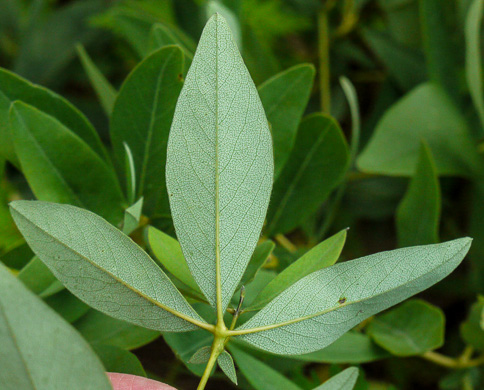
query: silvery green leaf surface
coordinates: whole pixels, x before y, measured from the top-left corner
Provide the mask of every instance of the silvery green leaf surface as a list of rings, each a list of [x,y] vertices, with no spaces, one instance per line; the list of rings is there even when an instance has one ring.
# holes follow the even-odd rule
[[[294,145],[299,124],[306,108],[313,85],[315,70],[313,65],[307,64],[302,64],[290,68],[277,74],[264,82],[258,88],[262,103],[264,107],[267,118],[271,125],[271,129],[274,145],[274,175],[276,179],[284,167]]]
[[[2,390],[63,390],[67,389],[78,390],[107,390],[111,388],[101,363],[89,346],[75,330],[51,309],[31,293],[17,280],[10,273],[7,268],[0,264],[0,382]]]
[[[273,168],[272,143],[267,121],[256,89],[245,66],[225,20],[217,13],[208,22],[204,30],[178,102],[169,139],[167,157],[167,185],[176,233],[189,267],[193,276],[210,303],[215,307],[218,287],[221,293],[221,310],[225,310],[243,274],[258,240],[264,220],[272,186]]]
[[[143,198],[141,197],[138,201],[128,208],[125,211],[123,227],[123,233],[128,235],[132,232],[138,227],[142,212]]]
[[[236,330],[240,334],[237,337],[261,349],[278,354],[302,354],[322,349],[333,342],[353,327],[365,319],[400,302],[438,282],[453,271],[460,263],[470,248],[471,239],[463,238],[440,244],[412,247],[383,252],[335,265],[313,273],[300,280],[278,296],[253,317]]]
[[[280,273],[268,284],[265,287],[256,298],[252,304],[247,310],[255,310],[263,307],[287,288],[299,280],[313,272],[327,267],[333,265],[338,259],[345,243],[347,230],[344,230],[327,239],[310,250]]]
[[[168,46],[151,54],[140,63],[130,74],[122,85],[113,108],[110,126],[110,133],[114,151],[120,166],[124,166],[125,152],[124,143],[128,144],[134,160],[136,183],[136,198],[143,196],[145,213],[169,214],[169,207],[165,179],[166,150],[170,127],[179,93],[183,84],[183,54],[180,48],[176,46]]]
[[[90,210],[104,217],[112,223],[121,222],[124,199],[113,168],[97,154],[79,137],[55,118],[21,101],[17,101],[11,105],[10,114],[11,133],[22,171],[30,187],[37,198],[44,201],[73,204]]]
[[[90,212],[73,206],[35,201],[15,201],[10,204],[12,214],[17,225],[36,255],[50,268],[53,273],[73,293],[91,306],[111,316],[151,329],[162,331],[186,331],[195,329],[205,324],[152,259],[133,241],[100,217]]]
[[[33,84],[19,76],[5,69],[0,69],[0,137],[2,141],[0,144],[0,154],[13,163],[18,164],[14,148],[13,141],[10,134],[8,115],[11,103],[17,100],[20,100],[41,110],[54,117],[83,140],[99,155],[106,160],[107,155],[99,137],[92,125],[82,113],[65,99],[53,92],[43,87]]]
[[[99,100],[107,116],[110,116],[113,108],[117,93],[115,89],[104,76],[96,65],[92,60],[82,45],[80,44],[76,46],[76,49],[82,65]]]
[[[441,202],[440,185],[434,161],[429,147],[423,142],[421,148],[418,161],[415,172],[411,180],[405,195],[398,207],[396,215],[396,225],[399,245],[402,247],[416,245],[431,244],[439,242],[439,226],[441,211]]]
[[[234,364],[232,357],[228,352],[224,350],[218,357],[217,360],[218,365],[220,368],[225,374],[233,383],[237,385],[237,376]]]
[[[190,364],[202,364],[208,362],[210,357],[211,351],[211,347],[209,346],[204,346],[195,352],[188,362]]]
[[[351,367],[346,369],[338,374],[332,377],[327,381],[320,386],[316,387],[314,390],[353,390],[357,380],[359,372],[358,368],[355,367]]]
[[[206,12],[208,20],[213,14],[219,13],[226,21],[231,30],[234,39],[238,46],[239,50],[242,50],[242,36],[241,27],[237,16],[231,9],[224,5],[222,1],[216,0],[209,0],[206,4]]]

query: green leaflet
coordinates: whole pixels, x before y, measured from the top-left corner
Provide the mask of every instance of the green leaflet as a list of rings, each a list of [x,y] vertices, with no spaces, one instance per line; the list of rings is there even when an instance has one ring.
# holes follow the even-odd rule
[[[467,344],[480,351],[484,351],[484,297],[478,296],[478,301],[471,306],[470,312],[468,317],[465,322],[461,323],[460,331],[462,338]]]
[[[93,87],[106,114],[110,116],[113,108],[117,93],[115,89],[104,76],[89,56],[83,46],[79,44],[76,47],[77,52],[83,67]]]
[[[249,308],[245,310],[256,310],[260,309],[285,290],[299,280],[313,272],[327,267],[333,265],[338,259],[345,243],[347,230],[344,230],[327,239],[313,248],[296,261],[289,266],[276,276],[260,293]]]
[[[146,373],[137,357],[133,353],[121,348],[108,345],[99,345],[92,347],[101,361],[106,371],[111,372],[128,374],[146,377]]]
[[[173,275],[187,286],[196,291],[200,292],[199,288],[192,276],[182,252],[180,245],[177,240],[159,230],[151,226],[148,229],[148,242],[151,250],[155,258]]]
[[[297,227],[303,221],[318,209],[332,191],[342,180],[347,169],[349,161],[349,153],[347,143],[339,126],[335,120],[328,116],[321,114],[314,114],[307,117],[301,122],[294,147],[285,167],[278,178],[275,184],[267,217],[268,223],[266,230],[267,235],[273,235],[279,233],[285,233]]]
[[[468,12],[465,25],[466,53],[466,75],[468,87],[475,107],[479,116],[481,122],[482,130],[484,130],[484,106],[482,66],[480,44],[481,29],[483,14],[483,8],[484,4],[482,0],[474,0],[471,5]]]
[[[155,23],[151,28],[149,42],[149,54],[161,48],[171,45],[178,45],[183,51],[185,63],[184,68],[186,72],[190,66],[193,59],[193,52],[195,48],[194,43],[190,41],[187,42],[188,37],[180,37],[180,33],[172,28],[170,28],[163,24],[159,23]]]
[[[375,344],[369,336],[355,331],[349,331],[343,335],[333,343],[321,350],[306,354],[290,356],[293,359],[302,360],[307,362],[334,363],[358,364],[376,361],[389,357],[389,353]]]
[[[429,83],[421,85],[410,92],[388,110],[379,122],[373,136],[361,154],[357,162],[360,169],[369,172],[394,176],[413,176],[418,159],[421,141],[426,141],[432,152],[439,175],[449,175],[468,176],[482,168],[482,161],[477,152],[467,126],[465,120],[450,99],[439,86]]]
[[[0,346],[0,362],[0,382],[3,390],[63,390],[67,389],[76,390],[107,390],[111,388],[102,366],[88,345],[77,332],[64,321],[54,312],[32,294],[18,281],[12,276],[6,267],[0,264]]]
[[[136,170],[133,155],[129,146],[126,142],[123,142],[123,145],[125,153],[124,159],[126,184],[126,193],[127,199],[129,204],[134,204],[136,197]]]
[[[425,60],[421,52],[404,45],[394,40],[389,35],[370,29],[364,29],[363,36],[370,47],[379,59],[385,66],[390,74],[396,81],[401,89],[405,91],[409,90],[426,81],[426,75]]]
[[[15,270],[20,270],[28,264],[34,256],[34,254],[29,247],[22,238],[19,243],[11,248],[6,252],[0,256],[0,262],[1,262],[8,267]],[[12,218],[13,226],[17,231],[20,236],[21,236],[17,229]],[[9,212],[8,213],[11,219],[11,216]],[[8,209],[8,206],[5,207]]]
[[[91,309],[80,318],[75,321],[73,325],[85,339],[93,346],[102,345],[108,345],[130,350],[142,347],[156,339],[160,336],[159,332],[134,325],[130,323],[108,316],[98,311]]]
[[[54,12],[46,12],[38,7],[36,19],[26,30],[22,37],[21,44],[17,53],[13,69],[17,73],[23,75],[30,80],[43,85],[50,84],[55,84],[58,79],[66,76],[62,72],[71,72],[68,66],[76,55],[75,50],[76,45],[80,43],[87,45],[96,40],[102,39],[102,32],[90,26],[89,19],[108,7],[108,4],[94,0],[85,0],[85,1],[69,3],[61,7],[56,7]]]
[[[178,102],[168,144],[166,178],[173,219],[178,238],[192,275],[211,304],[223,313],[247,266],[260,234],[271,192],[273,171],[272,142],[266,118],[255,87],[238,51],[227,24],[221,16],[216,14],[207,22]]]
[[[31,83],[17,75],[5,69],[0,69],[0,140],[0,155],[6,158],[10,161],[18,166],[18,160],[15,154],[13,142],[10,134],[9,111],[11,103],[17,100],[21,100],[26,103],[35,107],[54,117],[59,121],[67,128],[78,136],[100,156],[104,159],[107,159],[107,154],[94,128],[82,113],[62,97],[47,89]]]
[[[274,164],[275,168],[274,177],[277,178],[281,172],[289,157],[294,144],[299,124],[309,99],[310,93],[313,86],[315,71],[314,65],[308,64],[303,64],[295,66],[277,74],[266,81],[258,87],[259,94],[268,120],[271,125],[271,130],[274,146]]]
[[[237,376],[233,360],[231,356],[228,352],[224,350],[218,357],[217,359],[217,363],[218,365],[225,374],[233,383],[237,385]]]
[[[242,51],[242,36],[241,29],[239,21],[237,17],[232,10],[224,5],[222,1],[216,0],[209,0],[206,4],[206,9],[207,19],[208,19],[215,14],[219,13],[226,21],[231,30],[233,38],[237,44],[238,48]]]
[[[439,84],[443,87],[452,98],[458,97],[460,86],[458,80],[458,76],[456,59],[460,54],[454,45],[453,32],[449,27],[448,19],[446,13],[449,9],[448,5],[443,3],[439,0],[419,0],[420,9],[419,10],[424,50],[425,51],[428,73],[430,80]]]
[[[346,369],[338,374],[332,377],[327,381],[323,384],[313,390],[353,390],[357,380],[359,372],[358,368],[354,367],[351,367]]]
[[[267,240],[256,247],[247,267],[242,277],[240,282],[240,286],[245,285],[253,281],[271,254],[275,247],[275,243],[270,240]]]
[[[125,152],[124,142],[128,143],[134,161],[137,190],[136,197],[144,197],[145,209],[148,214],[156,213],[169,214],[168,198],[164,176],[166,159],[166,151],[169,131],[179,93],[183,84],[183,55],[181,49],[175,46],[168,46],[153,53],[139,64],[126,79],[120,90],[114,106],[111,119],[110,132],[115,154],[119,163],[122,167],[125,160]]]
[[[209,360],[211,352],[211,346],[204,346],[195,352],[195,353],[190,359],[188,362],[190,364],[200,364],[207,363]]]
[[[143,198],[140,198],[137,202],[125,210],[123,229],[122,229],[124,234],[128,235],[138,228],[142,212]]]
[[[47,266],[35,255],[32,260],[20,271],[17,277],[25,286],[35,294],[39,295],[43,292],[57,280]]]
[[[441,309],[429,304],[424,301],[415,299],[405,302],[400,306],[372,320],[367,330],[368,333],[376,343],[393,354],[399,356],[408,356],[419,355],[442,346],[444,342],[444,326],[445,318]]]
[[[295,384],[274,369],[232,344],[230,344],[229,349],[240,371],[256,390],[301,390],[300,387]]]
[[[422,143],[420,154],[415,173],[411,181],[405,196],[397,209],[396,220],[398,239],[400,247],[435,243],[439,242],[438,235],[441,206],[440,186],[435,166],[430,149],[425,143]]]
[[[121,221],[123,197],[112,167],[99,157],[84,141],[53,117],[38,110],[34,107],[18,101],[12,105],[10,112],[10,122],[16,153],[25,176],[32,190],[38,199],[48,201],[74,204],[88,209],[102,216],[111,222],[116,223]]]
[[[58,279],[62,281],[67,288],[91,306],[111,316],[151,329],[162,331],[186,331],[208,326],[194,311],[163,272],[146,253],[129,238],[100,217],[88,211],[69,205],[60,205],[46,202],[16,201],[10,204],[12,214],[17,225],[36,255],[44,261]]]
[[[400,302],[440,281],[458,266],[470,248],[471,239],[464,238],[439,244],[415,247],[383,252],[335,265],[313,273],[300,280],[278,296],[253,317],[236,330],[237,337],[261,349],[278,354],[302,354],[321,349],[330,344],[350,329],[365,319]]]
[[[202,376],[205,366],[197,363],[190,363],[190,361],[196,352],[205,347],[211,349],[210,346],[213,340],[212,334],[199,329],[198,331],[189,332],[181,334],[177,333],[167,333],[163,334],[163,338],[176,355],[187,367],[191,372],[198,376]]]
[[[69,323],[73,323],[83,316],[90,310],[89,306],[77,298],[66,289],[64,289],[57,293],[45,298],[44,301]]]

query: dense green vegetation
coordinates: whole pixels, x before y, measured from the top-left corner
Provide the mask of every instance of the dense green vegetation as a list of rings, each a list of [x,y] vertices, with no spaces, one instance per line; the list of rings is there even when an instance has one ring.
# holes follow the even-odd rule
[[[89,376],[93,389],[109,388],[103,370],[151,377],[182,390],[196,388],[209,360],[216,320],[224,316],[231,338],[218,360],[219,365],[205,389],[236,388],[227,376],[244,389],[351,389],[357,376],[355,389],[481,389],[484,385],[484,106],[482,70],[483,0],[250,0],[16,1],[0,3],[0,283],[0,340],[20,339],[0,352],[0,384],[15,368],[14,351],[42,351],[76,372],[58,373],[59,389]],[[203,192],[210,180],[196,175],[219,160],[208,152],[211,144],[196,131],[198,125],[210,134],[210,108],[214,105],[226,115],[229,129],[251,122],[232,153],[237,164],[226,163],[231,175],[220,176],[222,210],[226,212],[217,229],[202,206],[219,202]],[[194,56],[205,23],[216,12],[223,16],[234,39],[229,54],[210,56],[217,44],[205,38]],[[220,273],[214,262],[201,263],[198,251],[208,254],[227,244],[234,256],[222,257],[220,283],[205,275]],[[295,320],[301,327],[275,329],[267,338],[250,331]],[[38,354],[24,364],[35,380],[45,361]],[[227,87],[213,92],[210,85],[212,68],[218,70]],[[54,384],[33,385],[18,379],[13,388],[55,389]],[[53,349],[49,334],[58,334],[63,347]],[[150,297],[148,282],[160,287],[161,296]],[[438,282],[435,286],[394,307],[376,314]],[[224,199],[233,184],[244,189]],[[126,283],[106,288],[108,277]],[[471,245],[463,236],[474,238],[469,254],[453,273]],[[20,199],[44,201],[37,203],[9,203]],[[309,323],[313,317],[323,322],[314,328]],[[192,171],[183,163],[195,157]],[[309,307],[299,321],[299,307]],[[119,269],[106,252],[114,252]],[[46,321],[31,322],[32,313]],[[238,59],[237,47],[249,72]],[[156,260],[152,263],[140,247]],[[197,88],[206,93],[188,94]],[[227,236],[237,236],[235,245]]]

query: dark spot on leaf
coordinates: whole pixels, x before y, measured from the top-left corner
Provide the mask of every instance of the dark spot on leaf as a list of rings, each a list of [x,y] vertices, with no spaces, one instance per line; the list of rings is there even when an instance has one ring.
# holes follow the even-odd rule
[[[183,77],[182,73],[179,73],[177,77],[178,77],[179,81],[183,81]]]
[[[339,304],[343,304],[345,303],[347,299],[346,297],[343,297],[339,299],[338,302]]]

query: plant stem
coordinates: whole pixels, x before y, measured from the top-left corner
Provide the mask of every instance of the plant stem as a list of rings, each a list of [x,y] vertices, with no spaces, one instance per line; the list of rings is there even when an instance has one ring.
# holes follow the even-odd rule
[[[214,340],[212,344],[211,354],[208,362],[202,377],[196,390],[204,390],[208,380],[217,361],[217,359],[220,354],[224,349],[225,341],[226,337],[215,336]]]
[[[319,67],[320,96],[321,104],[321,109],[323,113],[330,114],[331,102],[330,80],[329,49],[329,37],[328,14],[328,7],[322,7],[318,14],[318,45]]]
[[[293,253],[297,251],[297,247],[285,236],[281,234],[277,234],[274,238],[281,246],[290,252]]]
[[[466,359],[462,360],[459,358],[453,358],[431,351],[429,351],[420,356],[423,358],[441,366],[453,369],[457,369],[477,367],[477,366],[484,365],[484,355],[481,356],[475,359]]]

